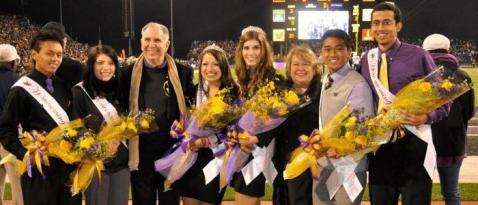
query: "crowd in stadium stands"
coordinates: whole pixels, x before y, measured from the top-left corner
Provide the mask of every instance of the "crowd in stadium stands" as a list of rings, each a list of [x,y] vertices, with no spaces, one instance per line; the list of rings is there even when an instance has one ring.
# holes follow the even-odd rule
[[[30,22],[29,19],[23,16],[7,14],[0,14],[0,26],[1,30],[0,35],[0,44],[7,43],[15,46],[18,52],[21,57],[21,62],[23,66],[28,67],[32,66],[30,56],[28,53],[30,45],[30,39],[32,39],[34,34],[38,32],[42,26],[36,25]],[[67,44],[66,53],[68,56],[78,60],[81,62],[85,62],[87,57],[87,53],[88,45],[79,43],[79,42],[70,39]]]
[[[29,46],[29,39],[32,39],[32,35],[39,30],[41,26],[33,24],[24,16],[5,14],[0,14],[0,27],[2,31],[0,34],[0,43],[8,43],[14,45],[22,58],[22,65],[28,67],[32,62],[28,54]],[[214,43],[224,49],[231,64],[234,64],[234,54],[237,42],[232,40],[223,40],[221,41],[210,40],[206,41],[192,41],[186,60],[181,60],[181,63],[187,64],[193,67],[197,65],[197,60],[203,49],[207,46]],[[451,39],[451,50],[463,66],[467,66],[474,67],[478,66],[478,51],[477,42],[469,40],[465,40]],[[275,48],[276,53],[275,60],[285,60],[285,55],[289,49],[298,44],[308,44],[319,57],[319,41],[313,40],[311,41],[290,41]],[[67,44],[66,53],[69,56],[82,62],[86,62],[88,45],[70,39]],[[370,41],[365,41],[359,43],[359,49],[360,53],[376,46],[374,42]],[[401,41],[421,46],[423,39],[417,39],[401,38]]]
[[[477,42],[470,40],[463,40],[451,39],[451,51],[458,59],[463,67],[478,67],[478,51]],[[236,42],[231,40],[223,41],[214,41],[210,40],[208,41],[195,41],[191,44],[191,48],[188,54],[187,59],[189,60],[182,62],[191,65],[195,65],[200,54],[203,49],[208,45],[214,43],[224,48],[231,63],[233,62],[232,56],[234,56]],[[289,49],[296,45],[301,44],[305,44],[309,45],[318,57],[320,55],[319,42],[320,41],[314,40],[310,41],[289,41],[286,43],[275,47],[276,56],[275,54],[274,59],[280,61],[285,59],[285,55]],[[372,48],[376,47],[375,42],[371,41],[364,41],[359,43],[359,52],[360,54]],[[401,41],[420,46],[422,45],[422,39],[401,38]],[[355,48],[355,45],[352,47]]]
[[[222,48],[226,53],[229,62],[233,62],[234,54],[236,46],[236,42],[231,40],[217,41],[213,40],[210,40],[206,41],[192,41],[190,49],[187,55],[187,59],[188,59],[190,65],[194,63],[198,58],[204,48],[214,43],[215,44]]]

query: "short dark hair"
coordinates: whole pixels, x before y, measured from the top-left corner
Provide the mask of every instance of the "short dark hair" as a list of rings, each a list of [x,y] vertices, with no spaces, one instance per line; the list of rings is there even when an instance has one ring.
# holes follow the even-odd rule
[[[48,30],[53,32],[57,32],[58,34],[62,36],[62,38],[69,38],[68,34],[65,31],[65,27],[61,24],[57,22],[53,21],[51,21],[47,23],[41,28],[42,31],[46,31]]]
[[[36,34],[33,38],[30,45],[30,49],[32,49],[38,52],[40,51],[40,45],[42,42],[49,41],[54,41],[60,43],[63,49],[64,44],[62,36],[55,32],[44,30],[42,30]]]
[[[324,47],[323,46],[324,41],[328,38],[332,37],[342,39],[344,42],[348,50],[350,50],[352,47],[352,40],[350,36],[344,31],[339,29],[330,29],[332,30],[327,30],[323,35],[320,41],[320,48]]]
[[[402,15],[401,11],[398,7],[394,2],[384,1],[386,2],[382,2],[374,6],[373,10],[371,15],[373,16],[373,13],[376,11],[393,11],[394,13],[394,19],[396,22],[397,23],[402,22]]]

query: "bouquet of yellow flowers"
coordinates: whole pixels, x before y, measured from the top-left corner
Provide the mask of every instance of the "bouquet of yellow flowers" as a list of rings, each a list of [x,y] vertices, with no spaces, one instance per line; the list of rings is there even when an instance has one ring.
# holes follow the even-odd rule
[[[117,117],[112,119],[97,133],[86,127],[84,119],[77,119],[68,123],[55,128],[48,133],[35,131],[27,132],[23,132],[22,145],[28,149],[22,161],[18,165],[18,171],[21,175],[27,171],[28,175],[32,176],[31,172],[32,166],[36,166],[39,172],[45,177],[42,169],[42,165],[49,166],[48,157],[56,157],[69,164],[79,164],[78,168],[70,175],[72,186],[71,190],[73,195],[85,191],[97,171],[99,177],[103,169],[103,161],[114,156],[118,145],[122,140],[128,139],[139,132],[148,132],[154,129],[153,123],[154,117],[152,109],[133,116]]]
[[[298,176],[309,168],[311,169],[313,176],[317,176],[317,159],[327,155],[327,150],[333,149],[338,156],[350,155],[355,159],[360,159],[367,153],[371,152],[379,148],[379,146],[390,141],[390,133],[401,126],[403,110],[415,114],[425,114],[433,111],[465,93],[471,88],[471,84],[462,76],[460,76],[456,73],[445,72],[444,68],[442,66],[424,78],[411,82],[399,91],[388,110],[381,110],[376,117],[366,119],[360,117],[360,112],[353,110],[348,106],[344,107],[333,119],[326,124],[322,130],[314,130],[310,136],[303,135],[298,138],[302,145],[291,154],[291,159],[284,172],[284,179],[291,179]],[[399,129],[398,132],[403,132],[403,129]]]
[[[165,184],[165,190],[169,190],[172,183],[173,183],[183,176],[195,162],[197,158],[197,152],[188,149],[189,143],[195,140],[218,134],[226,127],[239,118],[242,113],[242,109],[237,105],[233,103],[233,99],[228,95],[232,89],[226,88],[219,91],[215,96],[211,97],[192,112],[191,118],[182,117],[180,121],[175,121],[171,127],[170,133],[173,138],[182,140],[177,145],[179,148],[155,162],[155,169],[166,177]]]
[[[96,134],[92,132],[86,132],[73,139],[65,139],[73,144],[71,153],[80,152],[82,155],[81,161],[77,169],[70,174],[70,177],[72,185],[71,190],[73,195],[85,191],[96,173],[101,177],[101,172],[104,168],[103,161],[108,159],[114,157],[118,147],[121,142],[141,133],[146,133],[151,132],[157,129],[153,110],[147,109],[146,111],[137,113],[136,115],[120,116],[113,118]]]
[[[226,147],[224,152],[225,156],[224,163],[220,172],[220,186],[224,187],[230,182],[232,175],[240,169],[242,164],[248,159],[248,156],[254,148],[244,143],[249,141],[249,136],[266,132],[275,128],[285,121],[289,113],[311,102],[309,98],[300,98],[293,90],[281,89],[277,88],[273,81],[269,81],[263,86],[259,88],[254,96],[248,100],[244,102],[245,113],[239,120],[235,126],[231,127],[226,139]]]

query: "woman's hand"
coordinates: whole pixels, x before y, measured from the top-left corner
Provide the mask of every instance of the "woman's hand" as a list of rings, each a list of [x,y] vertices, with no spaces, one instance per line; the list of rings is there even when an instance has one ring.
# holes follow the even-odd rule
[[[200,137],[200,138],[193,140],[189,142],[189,149],[193,151],[197,151],[202,148],[205,148],[210,147],[211,143],[209,142],[208,138],[204,137]]]

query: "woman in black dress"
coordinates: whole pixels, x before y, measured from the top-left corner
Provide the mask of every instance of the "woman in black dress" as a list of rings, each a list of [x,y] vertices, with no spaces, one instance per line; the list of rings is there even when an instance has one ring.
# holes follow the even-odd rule
[[[287,81],[291,89],[295,91],[300,96],[309,98],[311,103],[293,112],[282,125],[276,129],[276,148],[273,161],[278,173],[274,183],[273,201],[274,205],[284,205],[288,204],[295,205],[312,205],[312,176],[308,170],[296,178],[284,181],[282,173],[285,169],[286,164],[290,161],[291,154],[300,144],[298,137],[303,134],[309,135],[313,129],[318,128],[318,114],[320,91],[321,86],[317,63],[317,58],[314,53],[308,46],[295,46],[289,53],[286,62],[286,67]]]
[[[119,85],[118,66],[117,54],[112,47],[105,45],[101,45],[90,48],[89,52],[84,80],[72,88],[72,116],[75,118],[86,118],[86,126],[97,131],[103,122],[107,122],[114,117],[126,111],[126,103],[121,101],[122,98]],[[126,146],[126,142],[111,142],[113,147],[117,147],[117,152],[113,158],[105,161],[105,169],[102,173],[100,182],[99,177],[95,177],[85,193],[87,205],[125,205],[128,203],[129,183],[130,173],[128,167],[128,151]]]
[[[212,181],[206,184],[206,179],[202,169],[215,158],[211,149],[216,147],[220,141],[216,136],[209,136],[206,138],[201,138],[190,142],[189,147],[191,150],[199,152],[195,163],[178,182],[180,193],[182,200],[185,205],[196,205],[221,204],[226,188],[220,189],[219,180],[219,175],[215,177]],[[223,49],[213,44],[205,48],[200,56],[199,69],[199,85],[197,86],[196,103],[197,108],[207,101],[209,97],[215,96],[218,91],[224,88],[232,89],[225,97],[225,101],[230,104],[237,98],[238,92],[238,88],[231,76],[230,69],[226,55]]]
[[[269,81],[274,81],[277,87],[283,86],[285,81],[283,77],[276,73],[275,69],[273,67],[272,50],[265,33],[261,28],[250,26],[242,30],[242,33],[239,43],[236,49],[235,58],[235,66],[241,93],[241,98],[246,99],[252,97],[260,84]],[[236,204],[247,205],[255,205],[260,203],[260,199],[265,193],[265,178],[262,173],[246,185],[243,174],[239,171],[234,177],[230,184],[235,190],[235,198]],[[269,145],[273,138],[271,132],[261,133],[257,137],[253,136],[259,147],[264,147]],[[254,156],[250,155],[248,161],[252,160]]]

